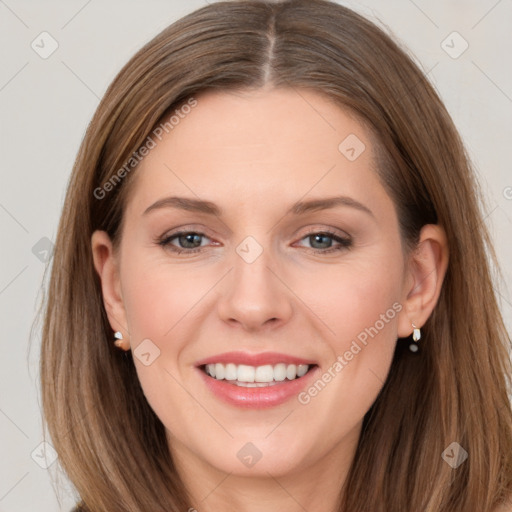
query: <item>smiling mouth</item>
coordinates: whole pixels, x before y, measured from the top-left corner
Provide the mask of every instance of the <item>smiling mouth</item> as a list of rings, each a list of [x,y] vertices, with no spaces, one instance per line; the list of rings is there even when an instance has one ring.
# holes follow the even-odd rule
[[[214,363],[212,364],[206,364],[199,367],[206,375],[218,381],[224,381],[227,383],[242,387],[258,388],[267,387],[300,379],[318,365],[314,364],[292,364],[280,363],[273,365],[252,366],[248,365],[229,363]]]

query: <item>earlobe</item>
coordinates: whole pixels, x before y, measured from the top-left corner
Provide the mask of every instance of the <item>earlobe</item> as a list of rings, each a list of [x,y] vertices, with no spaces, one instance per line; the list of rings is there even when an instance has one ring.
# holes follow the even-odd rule
[[[104,231],[96,230],[91,237],[91,247],[95,269],[100,279],[104,306],[111,326],[114,332],[121,332],[124,341],[128,339],[128,331],[124,306],[122,298],[118,265],[112,242],[108,234]]]
[[[422,228],[417,246],[411,253],[408,264],[409,269],[403,292],[403,309],[399,319],[398,337],[408,337],[413,331],[413,324],[421,329],[431,314],[439,298],[447,268],[449,259],[447,238],[443,228],[437,225],[428,224]]]

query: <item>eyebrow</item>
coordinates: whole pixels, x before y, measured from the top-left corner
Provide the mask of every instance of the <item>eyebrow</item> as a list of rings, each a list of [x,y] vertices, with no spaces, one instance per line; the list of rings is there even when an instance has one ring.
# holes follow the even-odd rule
[[[300,215],[310,212],[324,210],[342,206],[353,208],[375,217],[373,213],[369,208],[353,198],[346,196],[336,196],[318,199],[313,199],[305,201],[299,201],[293,204],[285,214]],[[174,196],[170,196],[159,200],[148,207],[143,213],[143,216],[154,210],[165,208],[173,208],[216,216],[220,217],[223,212],[221,208],[211,201],[202,200],[191,198]]]

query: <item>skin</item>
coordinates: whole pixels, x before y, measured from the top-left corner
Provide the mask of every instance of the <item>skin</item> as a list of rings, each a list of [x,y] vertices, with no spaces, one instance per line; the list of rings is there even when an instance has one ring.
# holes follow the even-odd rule
[[[411,335],[413,323],[421,327],[430,315],[438,299],[448,260],[446,238],[441,227],[425,225],[416,251],[404,253],[395,206],[375,173],[371,140],[359,121],[315,91],[283,89],[263,89],[249,92],[208,92],[197,96],[198,104],[145,158],[136,172],[134,187],[126,208],[119,252],[115,252],[106,232],[95,231],[91,241],[96,270],[101,278],[104,300],[112,328],[121,332],[132,351],[146,338],[157,346],[161,354],[147,367],[135,356],[137,373],[148,401],[167,429],[170,451],[199,511],[335,510],[340,489],[353,458],[364,418],[387,378],[397,338]],[[254,352],[277,351],[317,361],[322,374],[349,348],[358,334],[374,324],[397,302],[402,308],[306,406],[294,398],[272,409],[246,410],[222,402],[208,391],[194,366],[199,359],[230,350]],[[224,210],[221,217],[164,207],[143,213],[152,203],[172,195],[212,201]],[[293,216],[285,213],[295,201],[328,197],[342,194],[365,205],[372,214],[347,205]],[[201,252],[176,254],[156,241],[177,228],[203,234]],[[250,265],[235,250],[249,234],[262,246],[263,253]],[[367,148],[352,162],[337,147],[349,134],[356,134]],[[242,464],[236,453],[251,441],[263,455],[251,469]],[[340,245],[332,238],[318,240],[308,235],[329,230],[351,241],[351,246],[330,253],[324,251]],[[181,247],[177,237],[171,245]]]

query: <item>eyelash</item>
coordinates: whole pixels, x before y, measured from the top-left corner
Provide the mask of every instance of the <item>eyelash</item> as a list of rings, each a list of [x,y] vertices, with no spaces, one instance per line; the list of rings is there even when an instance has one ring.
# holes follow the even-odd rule
[[[305,234],[300,240],[316,235],[323,235],[333,239],[340,244],[337,246],[324,249],[304,248],[317,254],[324,254],[349,249],[352,245],[352,241],[350,237],[342,237],[335,233],[329,230],[314,230]],[[204,247],[204,246],[188,249],[190,248],[179,248],[171,244],[172,240],[181,236],[193,234],[208,238],[205,234],[197,231],[180,231],[163,237],[157,240],[158,245],[168,249],[177,254],[185,253],[190,254],[200,252]]]

